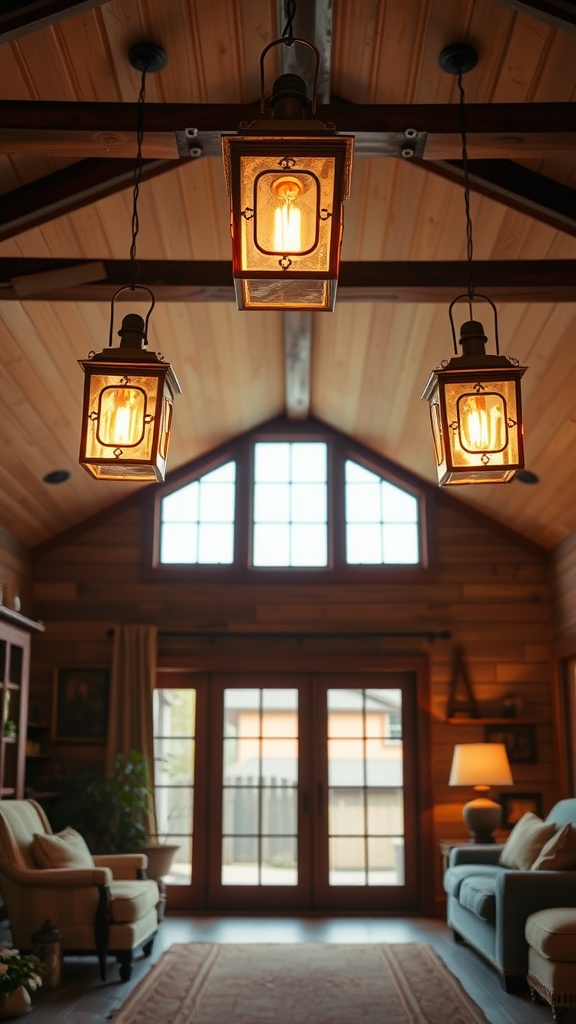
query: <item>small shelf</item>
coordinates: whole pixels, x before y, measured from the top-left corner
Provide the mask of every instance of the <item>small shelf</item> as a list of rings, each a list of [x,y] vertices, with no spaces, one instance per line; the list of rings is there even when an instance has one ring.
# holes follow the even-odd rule
[[[538,719],[522,718],[500,717],[450,717],[445,720],[450,724],[457,725],[467,725],[498,724],[510,726],[517,725],[536,724]]]

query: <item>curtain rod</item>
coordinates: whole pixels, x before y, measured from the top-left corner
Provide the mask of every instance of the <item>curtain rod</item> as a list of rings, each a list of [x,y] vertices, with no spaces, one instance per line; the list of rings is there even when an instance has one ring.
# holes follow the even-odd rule
[[[344,637],[351,638],[425,638],[431,643],[438,639],[448,640],[452,637],[452,632],[447,630],[437,631],[428,630],[416,631],[333,631],[305,631],[284,632],[215,630],[159,630],[157,635],[161,638],[197,638],[212,639],[233,638],[266,639],[296,639],[300,642],[308,638]],[[110,638],[115,631],[112,627],[107,634]]]

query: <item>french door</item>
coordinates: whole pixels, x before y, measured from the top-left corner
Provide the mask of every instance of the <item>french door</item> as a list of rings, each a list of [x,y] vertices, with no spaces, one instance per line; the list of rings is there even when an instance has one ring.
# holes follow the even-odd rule
[[[193,831],[190,854],[192,906],[208,909],[415,910],[419,907],[419,854],[418,743],[416,677],[412,671],[366,672],[252,672],[216,673],[197,678],[196,721],[194,750]],[[185,905],[185,891],[168,893],[171,905]],[[184,787],[179,796],[182,807],[188,799]],[[186,737],[177,738],[178,750]]]

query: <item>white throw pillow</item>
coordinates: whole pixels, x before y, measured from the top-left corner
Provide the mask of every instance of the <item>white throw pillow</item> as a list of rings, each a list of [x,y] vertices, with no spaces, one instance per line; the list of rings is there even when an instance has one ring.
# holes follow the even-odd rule
[[[94,862],[92,856],[84,839],[77,831],[70,827],[66,827],[59,833],[52,835],[41,833],[33,834],[32,852],[40,868],[94,868]]]
[[[506,867],[522,870],[529,870],[536,860],[545,844],[550,840],[556,831],[557,826],[553,823],[545,823],[536,815],[531,812],[526,812],[520,819],[514,827],[508,838],[499,858],[499,863]]]
[[[568,823],[562,827],[546,842],[539,855],[532,865],[532,870],[576,870],[576,829]]]

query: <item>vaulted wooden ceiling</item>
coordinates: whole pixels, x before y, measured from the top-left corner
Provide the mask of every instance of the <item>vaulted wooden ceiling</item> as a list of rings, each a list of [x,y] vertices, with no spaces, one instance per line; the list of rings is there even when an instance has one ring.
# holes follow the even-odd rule
[[[438,55],[447,44],[467,40],[479,50],[479,65],[465,77],[477,287],[497,302],[501,350],[530,368],[523,379],[527,464],[540,483],[459,488],[458,498],[548,548],[576,529],[576,105],[576,14],[569,0],[524,3],[500,0],[314,0],[298,0],[294,32],[317,43],[323,55],[319,117],[357,138],[351,197],[346,205],[342,269],[334,314],[238,313],[232,297],[228,203],[220,154],[220,135],[253,118],[260,94],[259,59],[263,47],[281,34],[285,13],[283,0],[83,0],[4,1],[0,22],[0,523],[31,547],[111,505],[137,486],[92,480],[77,463],[83,375],[76,361],[107,345],[111,295],[127,281],[139,74],[127,62],[132,44],[151,39],[164,47],[169,61],[163,72],[147,76],[143,182],[139,193],[141,282],[152,285],[158,301],[150,325],[150,346],[172,362],[184,391],[177,401],[169,466],[173,470],[227,439],[284,412],[301,421],[309,414],[353,436],[430,482],[436,481],[427,409],[419,397],[431,369],[453,354],[447,304],[466,287],[466,244],[456,79],[439,68]],[[69,482],[52,488],[42,478],[57,468],[71,471]],[[406,129],[417,131],[407,147]]]

